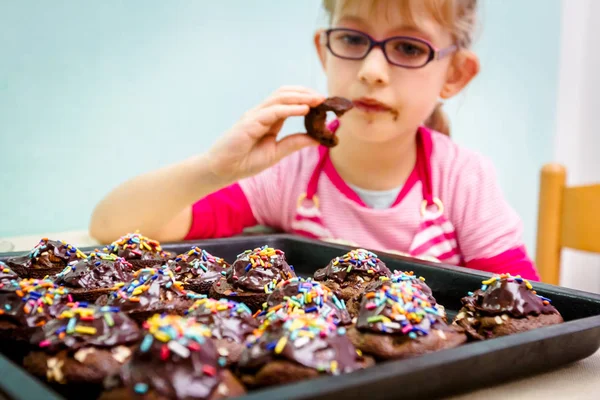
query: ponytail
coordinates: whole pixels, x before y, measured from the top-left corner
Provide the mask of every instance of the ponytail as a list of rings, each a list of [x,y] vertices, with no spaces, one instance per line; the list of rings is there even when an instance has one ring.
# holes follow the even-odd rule
[[[443,103],[439,102],[436,106],[432,113],[427,119],[424,123],[425,126],[433,130],[444,134],[450,137],[450,129],[449,120],[446,114],[442,109]]]

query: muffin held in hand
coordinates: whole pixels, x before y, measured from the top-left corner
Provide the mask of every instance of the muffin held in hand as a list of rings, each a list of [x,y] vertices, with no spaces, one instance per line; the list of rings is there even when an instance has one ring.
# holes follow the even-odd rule
[[[331,317],[333,321],[336,325],[349,325],[352,321],[343,300],[339,300],[335,294],[328,287],[321,283],[311,280],[305,280],[301,278],[293,278],[279,283],[275,289],[269,296],[262,312],[256,314],[258,320],[286,318],[291,314],[315,313],[327,317]]]
[[[192,249],[185,253],[178,255],[175,260],[168,263],[168,267],[173,269],[177,280],[183,282],[184,288],[202,294],[208,294],[214,282],[215,282],[225,275],[230,266],[224,259],[212,255],[206,251],[197,247],[193,247]]]
[[[113,254],[123,258],[133,265],[134,269],[139,269],[147,267],[154,267],[163,265],[168,260],[172,258],[172,254],[168,252],[163,251],[159,242],[148,238],[136,232],[137,233],[130,233],[118,239],[103,249],[102,252]]]
[[[64,270],[57,274],[54,278],[55,283],[62,285],[68,288],[74,300],[94,302],[101,295],[110,293],[116,284],[130,280],[133,275],[133,268],[131,264],[124,259],[113,254],[109,254],[98,252],[92,252],[86,259],[75,261],[69,264]]]
[[[559,312],[550,304],[550,300],[542,296],[539,296],[528,281],[518,276],[514,277],[509,274],[503,274],[482,282],[482,287],[461,300],[463,307],[454,320],[454,324],[463,328],[471,340],[483,340],[518,333],[545,326],[561,323],[563,319]]]
[[[183,289],[182,283],[175,280],[173,271],[167,268],[144,268],[134,272],[132,279],[126,283],[117,284],[118,289],[107,295],[100,296],[96,301],[96,305],[106,305],[118,307],[136,321],[141,323],[155,313],[166,313],[183,315],[188,308],[192,306],[194,300],[206,297]]]
[[[48,276],[52,276],[61,271],[66,267],[68,263],[80,259],[86,259],[85,254],[73,246],[63,241],[53,240],[43,238],[27,255],[11,258],[6,261],[9,267],[22,278],[31,278],[42,279]]]
[[[108,383],[109,389],[101,396],[101,400],[145,399],[162,400],[174,399],[183,400],[220,399],[239,396],[245,393],[245,389],[229,371],[223,368],[226,360],[218,355],[217,349],[211,338],[210,329],[191,318],[169,315],[163,316],[156,314],[144,324],[145,335],[140,345],[136,348],[130,361],[124,365],[117,377]]]
[[[382,276],[387,277],[391,277],[391,272],[383,262],[379,259],[377,255],[369,251],[362,249],[355,249],[340,257],[337,257],[330,262],[327,267],[317,270],[314,274],[314,280],[321,281],[335,293],[338,298],[346,302],[359,297],[365,291],[366,287],[370,282],[378,280]]]
[[[106,377],[116,374],[131,355],[130,347],[141,338],[140,330],[134,322],[116,308],[89,306],[75,303],[71,306],[64,308],[57,318],[49,322],[33,336],[31,342],[38,347],[24,358],[24,366],[31,373],[45,380],[62,384],[79,384],[91,390],[91,385],[101,386]]]
[[[440,350],[452,348],[464,343],[467,339],[466,335],[460,329],[449,326],[443,321],[440,310],[429,302],[426,294],[408,280],[383,285],[375,290],[365,293],[361,305],[356,326],[349,329],[348,335],[353,344],[365,353],[372,355],[379,360],[408,358]]]
[[[192,307],[186,312],[186,316],[194,318],[198,322],[210,329],[212,339],[216,346],[219,354],[227,360],[227,366],[233,365],[237,363],[244,348],[246,339],[259,325],[258,321],[253,318],[251,310],[243,303],[238,303],[234,301],[226,299],[217,300],[210,298],[205,298],[196,301]]]
[[[42,280],[34,279],[23,279],[0,282],[0,339],[11,341],[28,341],[32,333],[56,316],[68,303],[71,299],[66,288],[56,285],[49,279]]]
[[[374,280],[367,285],[364,292],[357,297],[352,299],[347,302],[348,309],[351,315],[358,315],[362,301],[363,293],[371,292],[378,290],[381,286],[392,283],[405,282],[409,282],[424,293],[427,297],[427,299],[432,305],[436,305],[438,309],[442,314],[443,319],[446,320],[445,310],[443,306],[437,303],[436,299],[433,296],[431,288],[425,283],[425,278],[417,276],[412,271],[408,272],[395,270],[389,278],[385,276],[380,276],[378,280]]]
[[[253,312],[261,309],[269,294],[279,282],[292,278],[296,276],[293,270],[286,261],[284,253],[280,250],[265,246],[252,250],[248,250],[239,255],[226,275],[213,284],[209,296],[215,298],[227,298],[235,301],[244,302]]]
[[[326,318],[317,314],[311,313],[302,315],[290,315],[288,319],[266,320],[256,332],[255,336],[251,336],[238,364],[238,372],[242,382],[250,387],[259,387],[290,383],[321,376],[342,374],[359,370],[373,364],[372,359],[363,357],[355,348],[346,335],[346,329],[342,327],[337,327],[331,318]]]
[[[9,281],[17,279],[19,279],[18,275],[6,264],[4,262],[0,261],[0,282]]]

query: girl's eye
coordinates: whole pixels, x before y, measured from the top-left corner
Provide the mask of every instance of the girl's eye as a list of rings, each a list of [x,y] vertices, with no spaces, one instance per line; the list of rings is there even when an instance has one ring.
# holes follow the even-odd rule
[[[410,41],[411,40],[400,40],[394,44],[393,49],[399,55],[405,57],[421,57],[428,54],[429,50],[423,43]]]
[[[355,34],[350,34],[346,33],[339,38],[344,44],[352,46],[361,46],[368,45],[368,40],[363,36]]]

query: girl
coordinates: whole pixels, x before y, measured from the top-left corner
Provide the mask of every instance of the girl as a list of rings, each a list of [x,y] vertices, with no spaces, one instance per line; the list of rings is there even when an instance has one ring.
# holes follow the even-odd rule
[[[372,249],[405,252],[416,257],[433,257],[447,263],[493,272],[517,274],[529,279],[537,279],[537,273],[522,244],[520,219],[504,200],[488,160],[451,142],[439,101],[457,94],[479,73],[478,57],[469,49],[476,20],[476,0],[324,0],[324,6],[330,17],[330,29],[317,31],[313,40],[328,81],[329,95],[350,98],[356,107],[332,124],[339,138],[339,145],[331,149],[321,147],[305,134],[296,134],[277,141],[278,134],[286,118],[303,116],[326,97],[302,87],[283,87],[257,107],[247,112],[208,152],[136,178],[119,186],[98,205],[91,220],[91,235],[106,242],[128,231],[139,230],[162,241],[222,237],[240,234],[244,228],[260,224],[319,239],[344,241]]]

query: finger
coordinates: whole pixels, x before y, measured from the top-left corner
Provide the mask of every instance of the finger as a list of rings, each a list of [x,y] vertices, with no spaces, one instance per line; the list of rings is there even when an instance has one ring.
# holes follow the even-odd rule
[[[287,136],[281,140],[276,144],[276,159],[279,160],[289,155],[306,147],[319,145],[319,143],[315,140],[306,134],[302,133]]]
[[[253,118],[259,123],[265,127],[270,128],[278,122],[279,122],[293,116],[305,116],[309,111],[309,106],[305,105],[290,105],[276,104],[260,110],[257,110]]]
[[[311,94],[295,92],[281,92],[275,94],[266,100],[262,104],[257,107],[258,109],[267,107],[276,104],[304,104],[310,107],[315,107],[322,103],[325,100],[325,96],[318,94]]]

